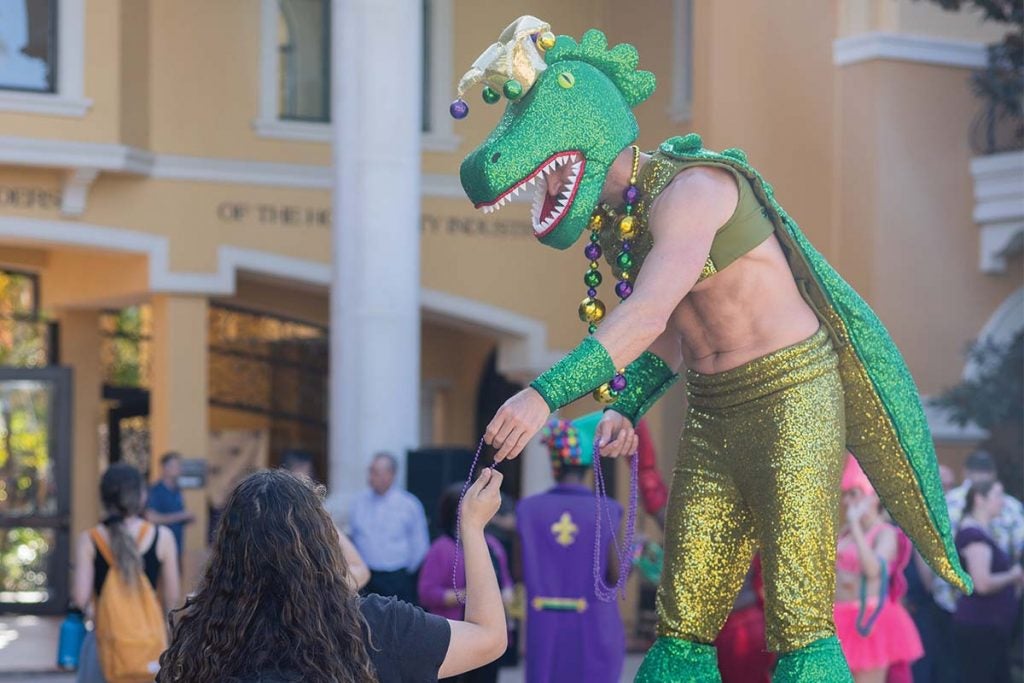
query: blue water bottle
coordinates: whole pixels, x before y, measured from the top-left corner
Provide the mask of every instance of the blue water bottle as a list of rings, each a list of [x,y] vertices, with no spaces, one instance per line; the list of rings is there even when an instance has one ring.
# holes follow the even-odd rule
[[[66,670],[76,670],[79,664],[79,654],[86,632],[86,628],[82,611],[76,608],[71,608],[61,626],[57,654],[57,667]]]

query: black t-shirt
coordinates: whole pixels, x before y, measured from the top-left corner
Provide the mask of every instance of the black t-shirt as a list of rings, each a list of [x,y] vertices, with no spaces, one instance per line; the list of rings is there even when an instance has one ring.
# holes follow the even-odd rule
[[[360,599],[360,608],[369,631],[365,646],[380,683],[435,683],[438,679],[438,671],[447,653],[451,635],[449,624],[445,618],[430,614],[419,608],[393,598],[387,598],[374,594]],[[269,673],[244,678],[245,683],[292,683],[301,679],[287,674]]]
[[[437,681],[438,671],[447,653],[451,635],[450,626],[445,618],[427,613],[420,608],[398,600],[377,595],[369,595],[361,600],[360,607],[369,629],[369,638],[366,642],[366,648],[376,672],[380,683],[424,683]]]

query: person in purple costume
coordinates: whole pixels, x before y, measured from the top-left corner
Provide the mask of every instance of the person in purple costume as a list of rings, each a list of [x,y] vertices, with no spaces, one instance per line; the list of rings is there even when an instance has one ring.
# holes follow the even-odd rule
[[[625,637],[618,604],[597,600],[594,587],[595,507],[593,490],[585,484],[586,471],[592,464],[594,432],[602,415],[598,412],[573,421],[551,420],[543,433],[543,442],[549,448],[556,485],[546,492],[525,498],[517,506],[518,529],[522,545],[522,564],[526,589],[526,683],[585,681],[589,683],[616,683],[620,680],[625,654]],[[617,570],[609,566],[612,531],[617,530],[622,517],[622,507],[610,499],[611,531],[606,519],[602,524],[602,548],[599,571],[607,578]]]

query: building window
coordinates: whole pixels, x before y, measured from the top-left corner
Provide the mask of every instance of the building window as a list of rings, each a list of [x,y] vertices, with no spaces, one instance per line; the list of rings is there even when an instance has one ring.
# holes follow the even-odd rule
[[[0,89],[52,93],[56,90],[56,60],[57,0],[6,0],[0,3]]]
[[[322,142],[330,142],[330,90],[331,73],[330,0],[262,0],[261,113],[254,124],[257,134],[267,137]],[[447,110],[453,91],[452,44],[453,0],[422,0],[423,12],[422,120],[421,128],[425,150],[450,151],[459,146]]]
[[[106,454],[109,463],[124,462],[133,465],[146,475],[149,469],[151,446],[151,428],[149,414],[152,361],[153,318],[151,305],[141,304],[120,309],[103,311],[100,316],[100,362],[103,382],[102,393],[107,420],[99,429],[100,452]]]
[[[278,0],[278,84],[279,118],[287,120],[326,122],[330,121],[330,0]]]
[[[676,122],[690,121],[692,114],[693,90],[693,19],[693,0],[674,0],[673,13],[673,33],[672,97],[669,111],[670,117]]]
[[[101,348],[101,364],[104,384],[111,387],[128,388],[150,388],[152,337],[152,311],[150,305],[138,305],[116,310],[104,311],[100,318]]]
[[[84,95],[85,38],[85,0],[0,0],[0,111],[79,117],[85,116],[92,103]]]
[[[422,80],[421,103],[422,112],[421,131],[428,134],[431,130],[431,122],[433,117],[432,104],[430,95],[433,84],[431,69],[431,53],[432,25],[435,19],[432,15],[432,8],[433,2],[429,0],[422,0],[423,17],[422,68]]]
[[[56,327],[42,317],[39,308],[39,279],[35,274],[9,270],[0,270],[0,366],[11,367],[45,367],[53,362]]]
[[[301,449],[313,454],[315,471],[326,474],[328,347],[328,331],[325,326],[222,303],[211,303],[209,309],[209,362],[208,369],[210,405],[219,410],[249,416],[247,423],[266,428],[270,436],[270,450],[275,458],[288,449]]]

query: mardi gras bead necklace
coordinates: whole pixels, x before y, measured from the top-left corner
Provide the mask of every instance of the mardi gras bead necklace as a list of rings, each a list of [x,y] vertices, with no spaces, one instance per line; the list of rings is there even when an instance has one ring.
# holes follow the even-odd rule
[[[595,539],[593,561],[593,573],[595,594],[598,599],[605,602],[614,602],[618,596],[624,596],[624,589],[633,565],[630,559],[634,548],[636,521],[638,509],[638,455],[635,451],[629,456],[630,472],[629,504],[623,541],[619,543],[615,524],[611,516],[603,473],[599,446],[595,444],[592,453],[592,463],[595,485]],[[459,605],[466,605],[466,591],[458,586],[460,558],[462,546],[461,531],[461,515],[466,494],[472,483],[485,442],[481,437],[470,466],[467,478],[462,488],[456,512],[455,539],[455,555],[452,571],[452,587]],[[602,532],[602,519],[607,519],[617,554],[619,574],[616,584],[611,587],[605,582],[602,566],[604,536]],[[493,462],[487,467],[495,471],[499,462]]]
[[[641,195],[637,183],[640,153],[638,146],[632,145],[633,160],[629,184],[622,194],[625,204],[624,215],[619,219],[617,228],[620,241],[620,252],[616,262],[620,269],[620,276],[615,288],[616,295],[623,301],[633,293],[632,269],[635,264],[632,252],[632,239],[636,233],[636,219],[632,213]],[[606,305],[597,296],[597,288],[603,280],[599,267],[599,260],[603,253],[600,243],[600,234],[605,218],[599,206],[591,217],[589,224],[590,234],[589,242],[583,250],[590,266],[584,275],[584,283],[588,286],[587,297],[580,303],[578,311],[580,319],[588,325],[588,332],[593,336],[606,313]],[[607,404],[613,403],[627,386],[624,369],[620,369],[613,379],[597,388],[593,393],[595,400]]]

